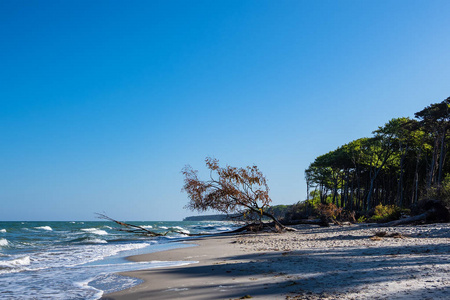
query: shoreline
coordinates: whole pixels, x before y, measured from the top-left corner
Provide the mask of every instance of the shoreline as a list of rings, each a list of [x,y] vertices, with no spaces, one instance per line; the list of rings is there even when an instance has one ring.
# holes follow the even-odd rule
[[[126,258],[132,261],[192,261],[189,265],[160,268],[120,273],[120,275],[139,278],[144,282],[132,288],[105,295],[100,299],[106,300],[139,299],[185,299],[189,300],[200,299],[237,299],[249,294],[249,288],[254,285],[253,290],[259,290],[259,294],[264,295],[268,290],[253,278],[258,275],[255,269],[248,268],[248,264],[252,264],[260,254],[258,251],[246,251],[236,240],[242,236],[232,235],[223,235],[221,236],[213,236],[190,239],[185,242],[196,246],[133,256]],[[272,296],[266,299],[274,299]]]
[[[133,261],[196,261],[197,263],[181,266],[126,272],[121,275],[143,279],[143,283],[129,289],[103,295],[102,300],[143,299],[238,299],[244,297],[251,297],[255,299],[425,299],[447,299],[450,289],[450,224],[433,224],[422,226],[381,227],[363,224],[350,226],[322,228],[309,225],[296,226],[298,232],[213,236],[186,240],[185,243],[194,244],[199,246],[150,253],[129,257]],[[399,233],[400,237],[391,237],[373,238],[374,234],[382,230],[388,234]]]

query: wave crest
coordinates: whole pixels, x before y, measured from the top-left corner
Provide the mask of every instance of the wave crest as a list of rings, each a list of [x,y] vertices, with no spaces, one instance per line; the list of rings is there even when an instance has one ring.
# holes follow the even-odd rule
[[[94,234],[101,235],[107,235],[108,233],[106,231],[95,228],[82,228],[84,229],[80,229],[83,231]]]
[[[175,226],[171,228],[174,229],[178,231],[179,232],[186,234],[190,234],[190,231],[179,226]]]
[[[31,264],[30,256],[23,256],[25,257],[21,257],[10,260],[4,261],[0,261],[0,268],[14,268],[22,266],[26,266]]]
[[[1,238],[0,239],[0,247],[8,246],[9,243],[7,239]]]
[[[40,226],[36,227],[33,228],[37,229],[50,231],[54,230],[49,226]]]

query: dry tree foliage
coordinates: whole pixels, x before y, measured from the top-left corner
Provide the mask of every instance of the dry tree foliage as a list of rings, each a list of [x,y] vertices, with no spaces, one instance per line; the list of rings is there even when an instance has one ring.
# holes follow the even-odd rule
[[[342,214],[343,210],[343,208],[338,208],[335,204],[331,203],[326,203],[328,204],[319,204],[317,208],[318,213],[328,221],[330,221],[335,222],[340,215]]]
[[[265,177],[256,165],[239,168],[228,166],[220,168],[218,159],[207,157],[205,160],[206,166],[210,171],[210,179],[201,181],[198,177],[198,172],[188,165],[181,172],[185,176],[183,190],[187,193],[190,200],[186,208],[198,211],[206,211],[211,209],[226,214],[238,213],[244,217],[247,215],[256,216],[261,224],[263,216],[269,217],[281,228],[285,228],[274,216],[266,211],[271,201],[268,193],[269,189]]]

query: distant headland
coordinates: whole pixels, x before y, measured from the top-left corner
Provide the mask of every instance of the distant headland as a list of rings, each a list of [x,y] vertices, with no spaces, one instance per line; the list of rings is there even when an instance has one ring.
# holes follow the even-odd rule
[[[212,215],[194,216],[189,216],[183,219],[183,221],[231,221],[233,218],[233,214],[232,216],[224,214],[216,214]]]

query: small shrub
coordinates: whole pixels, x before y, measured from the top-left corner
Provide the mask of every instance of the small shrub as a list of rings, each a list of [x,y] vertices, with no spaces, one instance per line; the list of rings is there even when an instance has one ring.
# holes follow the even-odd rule
[[[440,201],[448,208],[450,208],[450,174],[447,174],[444,179],[441,185],[435,185],[426,190],[425,194],[422,198],[422,200],[435,199]]]
[[[388,205],[384,206],[380,204],[375,207],[374,215],[370,218],[371,221],[378,222],[386,222],[399,219],[401,215],[402,211],[402,209],[394,205]]]
[[[367,218],[365,216],[361,216],[357,219],[357,223],[363,223],[367,221]]]

